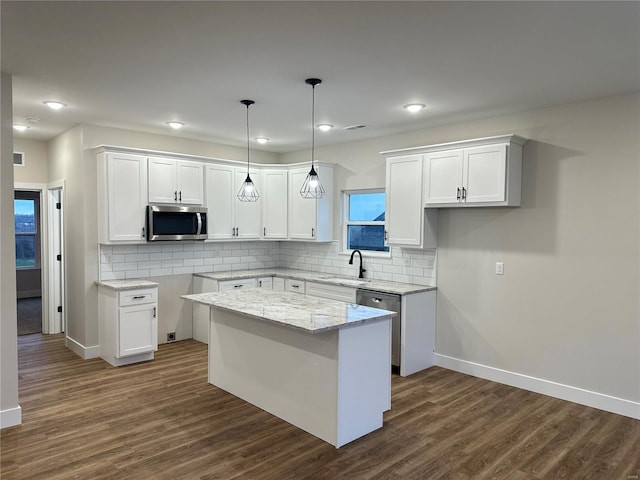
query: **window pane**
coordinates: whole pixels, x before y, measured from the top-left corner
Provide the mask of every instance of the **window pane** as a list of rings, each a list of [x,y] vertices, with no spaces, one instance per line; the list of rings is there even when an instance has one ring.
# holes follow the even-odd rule
[[[16,236],[16,267],[33,267],[36,265],[35,250],[35,236],[25,235],[27,236]]]
[[[14,202],[15,224],[15,233],[29,233],[34,234],[36,233],[35,210],[35,200],[17,199]]]
[[[349,194],[349,221],[385,221],[385,193],[364,193],[362,194]]]
[[[356,249],[363,250],[388,252],[389,248],[384,245],[384,225],[347,225],[347,249],[350,250]]]

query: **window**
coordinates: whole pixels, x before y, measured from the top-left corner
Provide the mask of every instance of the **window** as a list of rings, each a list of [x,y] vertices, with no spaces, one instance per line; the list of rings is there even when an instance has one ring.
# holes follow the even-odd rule
[[[39,246],[40,236],[38,227],[39,209],[39,199],[31,194],[31,199],[28,192],[16,192],[14,203],[15,227],[16,255],[16,268],[35,268],[39,267]]]
[[[358,191],[344,192],[344,210],[345,214],[344,229],[344,245],[346,251],[357,250],[372,252],[389,252],[389,247],[385,246],[385,193],[381,190]]]

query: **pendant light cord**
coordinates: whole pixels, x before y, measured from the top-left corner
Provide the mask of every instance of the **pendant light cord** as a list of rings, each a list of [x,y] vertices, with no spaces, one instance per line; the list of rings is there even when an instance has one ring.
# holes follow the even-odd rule
[[[314,165],[315,138],[315,85],[316,84],[312,85],[312,148],[311,157],[312,169]]]
[[[250,156],[250,152],[249,121],[249,104],[247,104],[246,107],[246,119],[247,141],[247,175],[249,175]]]

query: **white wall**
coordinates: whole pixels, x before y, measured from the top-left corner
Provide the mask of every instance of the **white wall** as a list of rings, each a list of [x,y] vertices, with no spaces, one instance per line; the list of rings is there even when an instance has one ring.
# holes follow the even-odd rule
[[[345,188],[380,186],[384,177],[384,164],[379,151],[510,133],[529,138],[524,150],[523,201],[521,208],[441,209],[439,217],[437,296],[437,353],[452,358],[542,379],[634,402],[640,402],[640,307],[639,156],[640,107],[637,93],[463,123],[449,125],[348,144],[317,148],[316,157],[323,161],[340,163],[344,177],[336,177],[336,195]],[[282,155],[283,164],[301,160],[308,156],[307,151]],[[505,276],[495,276],[495,261],[505,262]]]
[[[0,117],[1,121],[0,144],[0,271],[0,409],[0,429],[21,423],[21,411],[18,401],[17,331],[15,259],[15,241],[13,199],[13,141],[12,80],[10,75],[2,73],[0,81]]]
[[[47,142],[22,138],[15,138],[13,149],[16,152],[24,152],[24,164],[21,166],[14,166],[14,182],[19,183],[32,183],[45,184],[50,181],[48,173],[48,159]]]

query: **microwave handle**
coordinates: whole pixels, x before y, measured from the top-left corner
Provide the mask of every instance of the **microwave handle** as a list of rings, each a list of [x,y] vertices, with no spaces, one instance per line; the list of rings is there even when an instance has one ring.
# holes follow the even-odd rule
[[[197,213],[196,213],[198,225],[197,228],[197,234],[199,235],[201,234],[202,226],[202,222],[201,213],[199,212]]]

